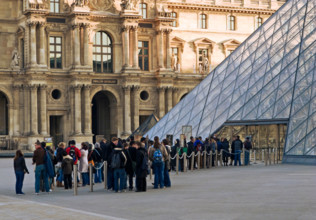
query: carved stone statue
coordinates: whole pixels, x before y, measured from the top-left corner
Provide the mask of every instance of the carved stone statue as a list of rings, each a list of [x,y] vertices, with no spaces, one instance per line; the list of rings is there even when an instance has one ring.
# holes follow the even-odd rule
[[[136,10],[138,7],[138,0],[122,0],[121,3],[122,10]]]
[[[82,7],[88,4],[89,1],[87,0],[75,0],[75,5],[81,7]]]
[[[204,74],[208,72],[209,61],[205,54],[203,54],[202,57],[202,70]]]
[[[20,68],[19,67],[19,62],[20,58],[17,48],[14,48],[13,52],[12,50],[12,57],[11,55],[12,62],[11,60],[11,65],[10,65],[12,69]]]
[[[178,58],[173,52],[171,60],[172,69],[175,71],[179,70],[178,69]]]

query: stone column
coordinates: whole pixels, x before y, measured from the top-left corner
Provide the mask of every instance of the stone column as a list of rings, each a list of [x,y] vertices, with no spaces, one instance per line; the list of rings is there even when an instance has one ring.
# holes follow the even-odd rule
[[[75,106],[74,113],[74,134],[76,135],[80,135],[82,134],[81,117],[81,91],[82,85],[76,85],[72,88],[74,88],[74,108]]]
[[[14,125],[13,134],[15,136],[19,136],[20,134],[20,119],[19,115],[20,101],[20,85],[15,85],[13,86],[14,98],[13,118],[14,122],[13,121]]]
[[[84,134],[86,135],[90,135],[91,133],[91,119],[92,121],[91,112],[91,107],[90,94],[91,86],[89,85],[85,85],[84,88],[84,98],[85,114],[84,123],[85,121],[84,128]]]
[[[23,121],[23,135],[25,136],[29,134],[30,128],[30,105],[30,95],[29,91],[30,87],[27,85],[23,85],[23,91],[22,89],[23,97],[23,105],[24,109],[23,114],[23,118],[21,118]]]
[[[171,30],[167,30],[166,33],[166,67],[167,69],[171,69],[171,59],[170,52],[171,54],[170,47],[170,36]]]
[[[125,67],[129,67],[129,34],[130,28],[127,26],[122,29],[123,37],[122,35],[123,43],[123,49],[124,61],[124,65]]]
[[[31,92],[31,107],[30,105],[31,111],[31,135],[38,135],[38,99],[37,95],[38,87],[37,85],[32,85],[30,86]]]
[[[47,136],[47,92],[47,85],[41,85],[40,88],[40,124],[41,122],[40,130],[40,134],[45,136],[46,134]]]
[[[173,106],[175,106],[178,102],[177,103],[178,95],[178,88],[173,88],[173,98],[171,99],[173,99],[172,103],[173,101]]]
[[[164,31],[160,30],[158,31],[157,32],[157,44],[158,58],[159,68],[164,68],[163,51],[163,32]]]
[[[131,134],[131,122],[130,105],[130,95],[131,87],[129,86],[125,86],[127,87],[123,87],[124,93],[124,126],[124,134],[127,135]]]
[[[73,53],[74,58],[73,63],[75,67],[80,66],[80,46],[79,29],[79,24],[78,26],[77,24],[72,26],[73,30],[73,47],[74,55]]]
[[[158,88],[159,103],[159,107],[158,116],[160,119],[165,115],[165,88],[163,87],[159,87],[161,88]]]
[[[42,65],[46,66],[46,62],[45,45],[46,40],[45,35],[45,25],[47,24],[43,23],[40,23],[40,49],[39,64]]]
[[[172,92],[172,87],[168,87],[167,92],[167,106],[166,113],[170,111],[172,108],[173,101]]]
[[[36,66],[37,62],[37,58],[36,45],[36,23],[34,22],[29,22],[30,32],[30,49],[29,53],[30,57],[30,63],[31,67],[32,67]]]
[[[14,112],[14,106],[13,104],[9,104],[7,105],[8,109],[8,132],[9,136],[12,136],[14,133],[14,118],[13,120]]]
[[[134,35],[133,40],[134,38],[134,44],[133,59],[133,67],[135,68],[139,68],[138,63],[138,38],[137,27],[134,27]]]
[[[139,126],[139,93],[140,87],[138,86],[134,86],[133,89],[133,98],[134,104],[133,115],[134,113],[133,118],[133,129],[136,130]]]
[[[84,48],[84,66],[90,66],[91,64],[90,60],[89,59],[89,38],[88,34],[89,30],[89,24],[85,24],[84,27],[84,42],[83,40]]]

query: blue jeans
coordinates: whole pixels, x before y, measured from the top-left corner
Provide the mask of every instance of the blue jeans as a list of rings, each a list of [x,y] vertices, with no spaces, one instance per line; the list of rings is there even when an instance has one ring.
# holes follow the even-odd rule
[[[16,176],[16,194],[22,194],[22,190],[24,178],[24,172],[22,171],[17,171],[15,172]]]
[[[164,188],[164,162],[158,163],[160,162],[153,162],[153,167],[155,175],[154,180],[154,188],[158,188],[158,184],[160,184],[160,188]]]
[[[168,170],[164,169],[164,186],[167,187],[171,187],[171,183]]]
[[[39,193],[40,185],[40,181],[42,175],[43,178],[46,192],[49,192],[49,188],[48,177],[45,166],[44,164],[40,164],[42,165],[38,165],[36,166],[35,175],[35,192],[38,193]]]
[[[89,174],[87,171],[86,173],[82,173],[82,186],[88,185],[89,183]]]
[[[63,180],[63,172],[61,166],[58,170],[58,175],[56,180],[60,182],[64,181]]]
[[[101,183],[102,181],[102,177],[101,170],[100,166],[102,166],[102,163],[95,163],[95,167],[97,168],[95,173],[94,180],[95,183]]]
[[[114,169],[114,173],[113,171],[114,177],[114,190],[117,192],[119,189],[121,192],[123,190],[126,183],[125,177],[126,175],[125,170],[124,168],[120,168],[118,169]],[[120,181],[120,186],[118,190],[118,188],[118,181]]]
[[[235,159],[234,166],[237,166],[237,159],[239,162],[239,166],[241,166],[241,161],[240,157],[241,153],[241,150],[239,150],[235,151],[236,155],[235,153]]]
[[[107,168],[107,187],[108,189],[112,189],[114,186],[113,170],[112,168],[111,168]]]
[[[244,161],[245,165],[244,163],[245,167],[247,165],[249,165],[249,159],[250,153],[247,151],[245,151],[245,163]]]

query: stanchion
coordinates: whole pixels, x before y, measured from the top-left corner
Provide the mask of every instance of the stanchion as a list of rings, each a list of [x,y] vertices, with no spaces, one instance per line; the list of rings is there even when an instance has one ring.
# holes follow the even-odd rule
[[[246,161],[244,160],[246,160],[245,153],[245,149],[243,146],[242,150],[242,154],[243,154],[241,158],[243,162],[243,164],[241,165],[245,166],[246,165]]]
[[[269,147],[268,149],[268,155],[269,165],[271,165],[271,151]]]
[[[104,181],[104,189],[107,189],[107,161],[104,161],[103,169]]]
[[[275,165],[276,164],[275,157],[275,148],[273,148],[273,164]]]
[[[278,156],[278,148],[276,148],[276,164],[278,164],[279,157]]]
[[[215,167],[218,167],[218,153],[216,149],[215,151],[215,158],[214,163],[215,161]]]
[[[198,156],[197,154],[198,158],[198,171],[200,169],[201,155],[200,151],[197,152]]]
[[[262,151],[261,158],[262,162],[265,162],[265,150],[263,148]]]
[[[150,167],[150,180],[152,180],[153,172],[153,171]]]
[[[90,162],[89,167],[89,178],[90,188],[90,192],[93,192],[93,174],[92,165]]]
[[[78,172],[78,168],[77,165],[73,165],[73,175],[74,179],[73,177],[74,187],[74,195],[76,196],[78,193],[78,189],[77,191],[78,186],[77,177],[78,173],[76,172]]]
[[[187,154],[185,151],[183,154],[183,163],[184,169],[183,167],[183,172],[187,172]]]
[[[194,169],[194,164],[195,156],[195,152],[192,152],[191,161],[191,171],[195,170]]]
[[[256,162],[256,150],[254,150],[254,164],[258,164]]]
[[[222,168],[223,165],[223,151],[221,148],[220,153],[220,164]]]
[[[179,168],[179,155],[177,152],[176,157],[176,173],[178,176]]]
[[[268,161],[267,154],[266,150],[263,150],[264,156],[264,161],[266,167],[268,165]]]
[[[206,165],[207,153],[205,148],[204,155],[204,159],[203,157],[204,160],[204,164],[203,162],[204,167],[202,168],[206,169]]]

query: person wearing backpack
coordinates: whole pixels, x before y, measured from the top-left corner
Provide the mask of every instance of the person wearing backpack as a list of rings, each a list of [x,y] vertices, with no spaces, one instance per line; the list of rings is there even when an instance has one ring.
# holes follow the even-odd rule
[[[78,160],[81,158],[81,154],[80,150],[76,147],[76,142],[75,140],[71,140],[70,142],[69,140],[69,147],[67,147],[66,151],[68,155],[72,157],[74,162],[74,165],[77,165],[78,164]],[[79,179],[77,175],[77,182],[79,182]]]
[[[241,166],[241,161],[240,156],[242,151],[243,145],[242,141],[241,141],[239,136],[236,136],[236,141],[235,139],[232,143],[232,148],[236,149],[235,150],[235,157],[234,166],[237,166],[237,161],[239,162],[239,166]]]
[[[127,158],[122,148],[123,148],[119,141],[117,137],[113,137],[111,141],[113,141],[110,143],[114,145],[114,147],[113,152],[111,158],[110,165],[113,170],[114,180],[114,191],[117,192],[122,192],[124,189],[126,183],[125,176],[126,178],[125,167],[127,162]],[[118,184],[120,180],[120,187]]]
[[[73,166],[74,162],[72,157],[65,152],[67,151],[63,151],[62,155],[63,157],[62,163],[61,167],[63,171],[64,185],[65,189],[72,189],[72,176]]]
[[[95,172],[94,181],[96,183],[102,183],[102,169],[103,171],[102,163],[103,165],[102,156],[102,151],[99,143],[96,143],[95,146],[94,150],[92,152],[92,156],[94,163],[94,167],[96,168]]]
[[[155,174],[154,183],[154,189],[158,189],[158,185],[160,185],[160,188],[164,188],[164,169],[165,165],[164,164],[165,160],[167,160],[168,155],[164,146],[160,144],[158,135],[154,137],[154,147],[149,149],[149,159],[152,161],[154,173]]]

